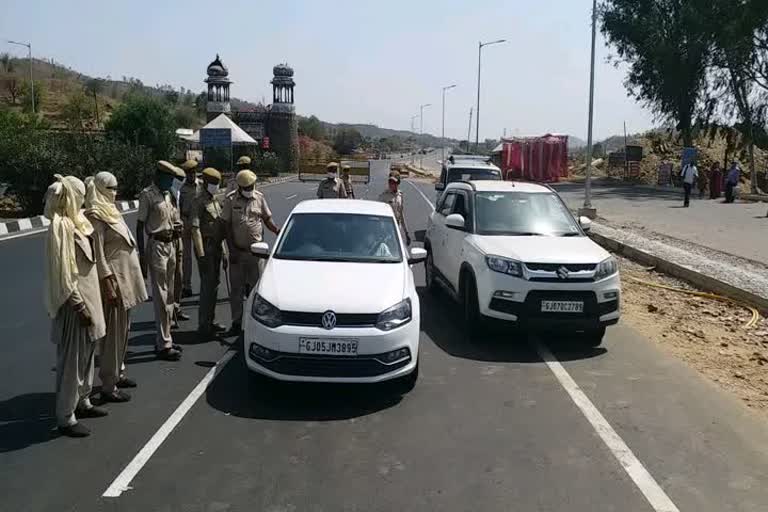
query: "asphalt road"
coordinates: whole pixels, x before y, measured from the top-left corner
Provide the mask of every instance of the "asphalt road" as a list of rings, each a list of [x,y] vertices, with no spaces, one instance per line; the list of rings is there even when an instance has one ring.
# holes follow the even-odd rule
[[[500,331],[472,345],[461,337],[456,308],[445,298],[422,292],[421,379],[412,393],[399,397],[388,386],[250,385],[238,351],[141,467],[120,497],[101,496],[230,347],[195,339],[196,296],[186,301],[192,319],[175,336],[186,347],[181,363],[157,362],[152,355],[151,305],[141,305],[134,317],[128,371],[139,383],[131,403],[111,405],[109,418],[86,420],[94,435],[82,441],[53,436],[54,346],[48,342],[49,327],[42,304],[42,234],[0,242],[0,315],[0,510],[21,511],[416,511],[712,511],[765,511],[768,507],[768,435],[764,420],[629,329],[619,326],[609,330],[604,348],[584,350],[566,338],[529,338]],[[282,223],[295,203],[314,196],[316,184],[295,182],[265,188],[275,218]],[[433,199],[435,191],[427,183],[403,183],[409,227],[419,238],[431,208],[420,192]],[[369,197],[384,189],[388,162],[375,163]],[[219,305],[218,320],[229,323],[227,303]],[[422,267],[414,267],[418,286],[424,285]]]

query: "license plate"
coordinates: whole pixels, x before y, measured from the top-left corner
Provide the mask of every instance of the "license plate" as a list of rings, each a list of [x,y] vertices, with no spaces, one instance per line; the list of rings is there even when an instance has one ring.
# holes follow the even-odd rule
[[[299,353],[310,354],[352,356],[357,355],[358,343],[358,339],[321,338],[299,338]]]
[[[583,313],[584,309],[584,301],[545,301],[547,300],[541,302],[541,312],[560,313]]]

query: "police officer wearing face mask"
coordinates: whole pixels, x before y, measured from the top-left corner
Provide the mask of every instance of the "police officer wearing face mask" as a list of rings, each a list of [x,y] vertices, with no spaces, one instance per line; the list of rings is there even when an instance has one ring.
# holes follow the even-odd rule
[[[183,171],[166,161],[160,160],[157,165],[154,183],[142,191],[139,196],[139,206],[136,230],[137,234],[137,244],[142,272],[145,278],[148,272],[151,280],[157,332],[156,345],[156,353],[160,359],[176,361],[181,357],[179,347],[174,345],[171,334],[171,325],[174,313],[174,300],[176,265],[176,248],[175,241],[181,236],[181,222],[172,193],[174,180],[182,180],[186,177]],[[147,238],[146,252],[144,234]]]
[[[235,176],[238,189],[229,193],[225,201],[222,217],[225,227],[230,255],[230,266],[232,326],[228,334],[238,336],[241,330],[244,298],[257,283],[260,272],[260,259],[250,252],[250,245],[263,240],[263,225],[277,235],[281,229],[273,223],[271,211],[263,194],[255,189],[256,176],[251,170],[242,170]]]
[[[317,196],[319,199],[330,198],[347,198],[347,194],[345,186],[338,178],[338,169],[339,165],[335,162],[331,162],[326,166],[327,176],[319,185],[317,192]]]

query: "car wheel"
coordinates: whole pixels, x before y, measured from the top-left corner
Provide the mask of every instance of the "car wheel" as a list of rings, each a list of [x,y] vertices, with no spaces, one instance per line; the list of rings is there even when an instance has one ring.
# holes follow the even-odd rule
[[[468,339],[474,338],[482,330],[482,320],[479,308],[477,290],[474,278],[469,273],[464,277],[462,289],[462,298],[463,314],[465,333]]]
[[[606,329],[605,327],[599,327],[601,328],[587,330],[583,334],[583,340],[586,346],[594,348],[598,347],[602,344]]]
[[[417,360],[417,365],[411,373],[405,376],[398,379],[396,383],[397,392],[401,394],[406,394],[410,392],[414,389],[419,377],[419,363]]]
[[[436,292],[435,269],[433,260],[432,251],[428,249],[427,257],[425,263],[425,274],[426,288],[431,292]]]

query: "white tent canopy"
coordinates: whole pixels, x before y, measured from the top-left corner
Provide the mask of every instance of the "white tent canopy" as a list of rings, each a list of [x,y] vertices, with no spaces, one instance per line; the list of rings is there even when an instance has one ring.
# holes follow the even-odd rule
[[[250,135],[241,128],[226,115],[221,113],[220,115],[204,126],[202,129],[212,128],[223,129],[229,129],[231,132],[231,139],[233,144],[259,144]],[[187,140],[193,142],[200,142],[200,132],[199,130],[189,137],[183,137]]]

